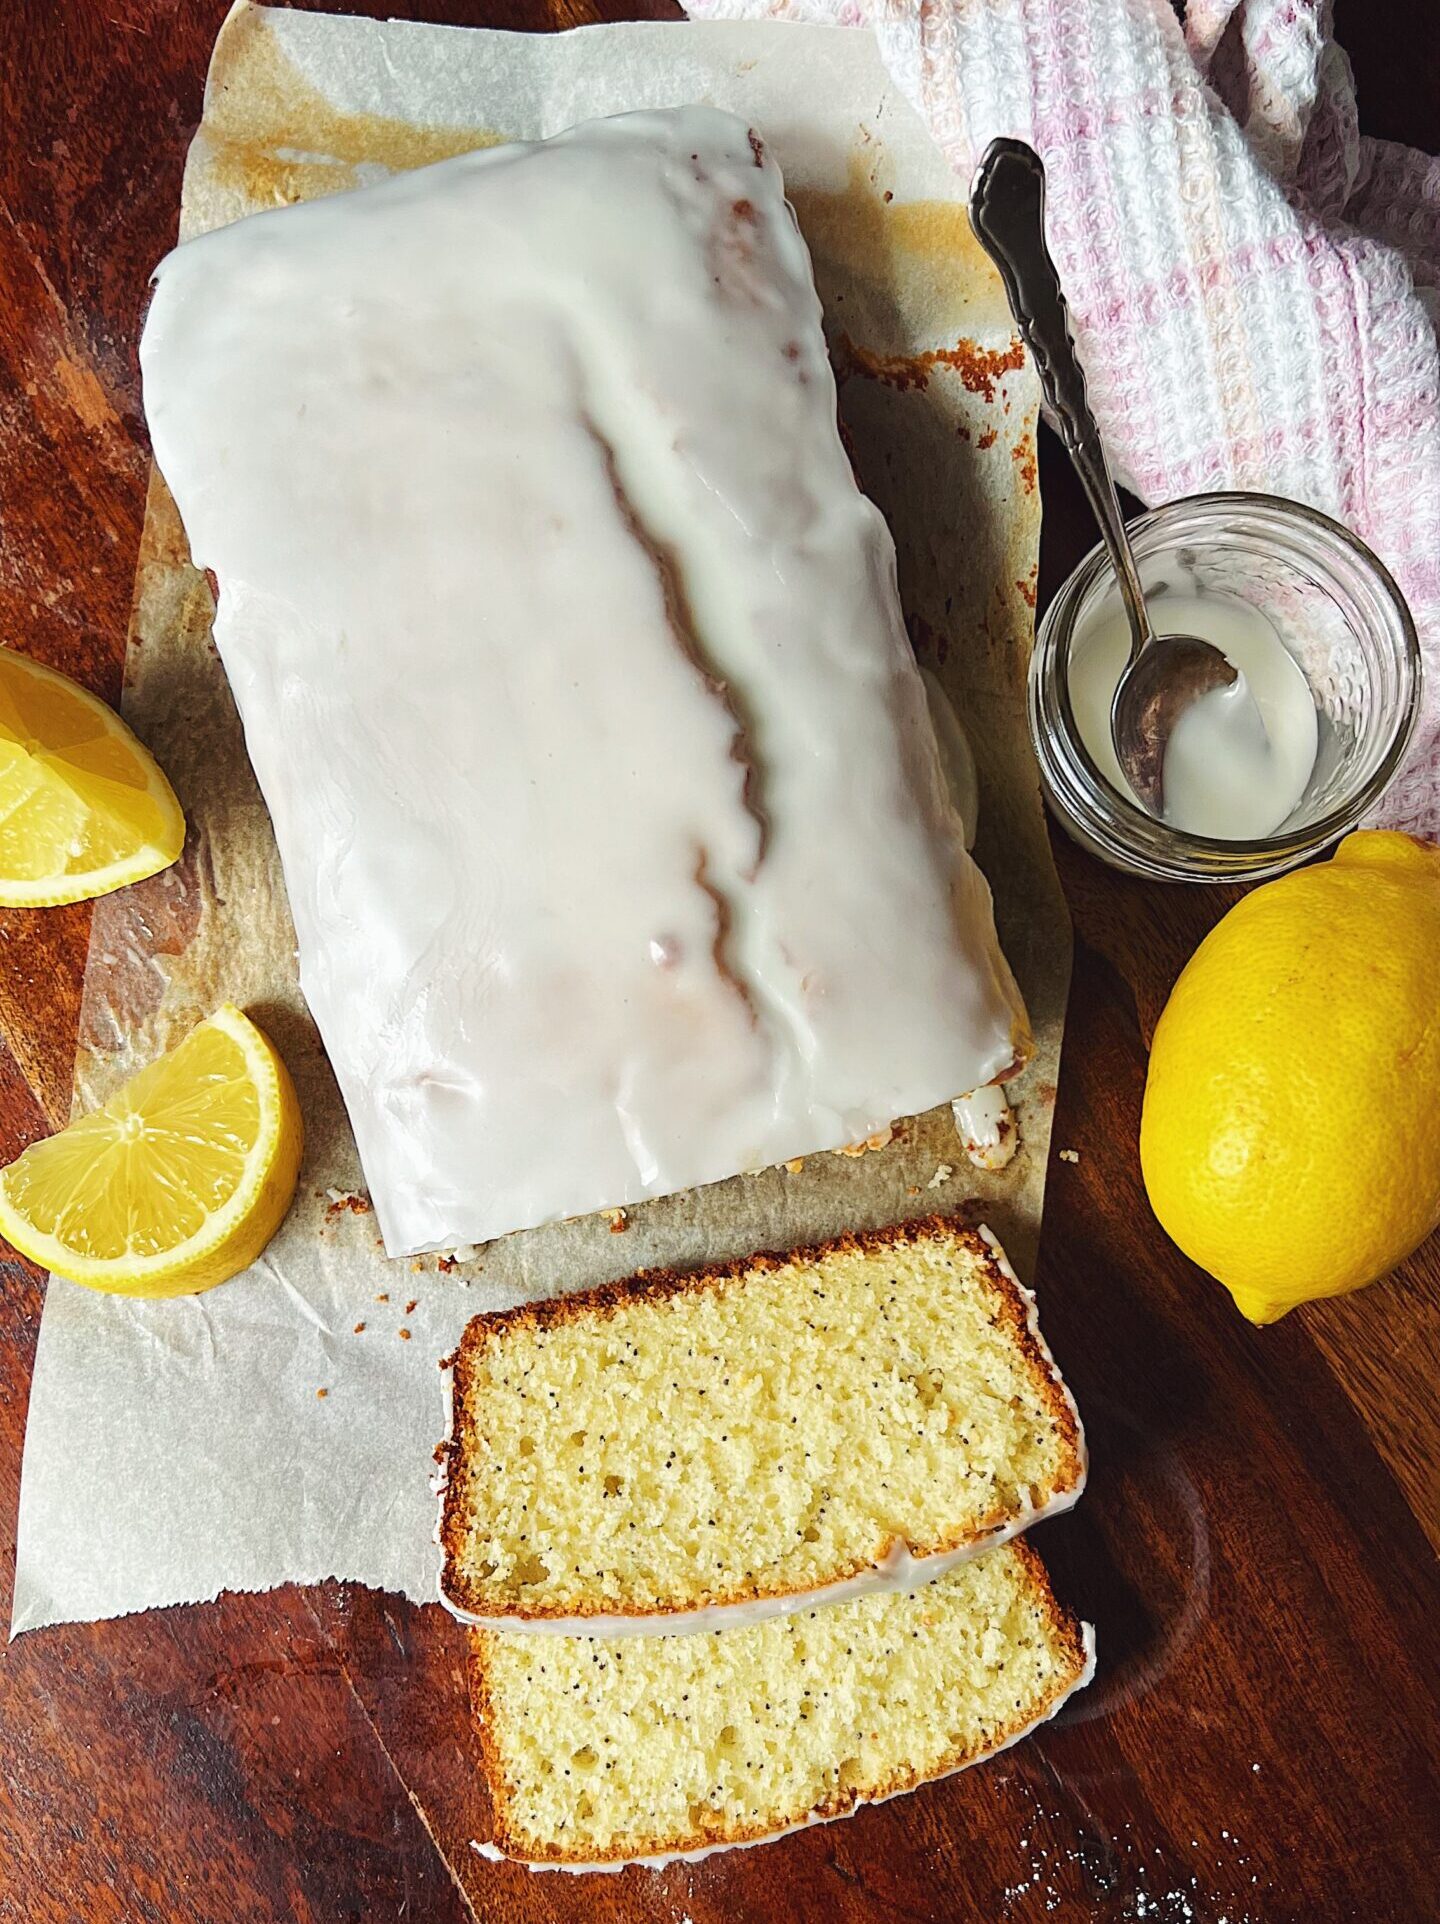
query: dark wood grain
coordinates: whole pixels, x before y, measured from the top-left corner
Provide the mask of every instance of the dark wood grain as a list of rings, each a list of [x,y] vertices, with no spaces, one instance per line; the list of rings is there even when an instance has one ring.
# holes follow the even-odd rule
[[[1054,1165],[1039,1279],[1049,1333],[1086,1413],[1095,1463],[1086,1503],[1042,1537],[1064,1589],[1101,1627],[1102,1672],[1065,1720],[986,1769],[803,1838],[662,1873],[579,1880],[487,1865],[468,1847],[488,1826],[464,1701],[461,1634],[443,1613],[348,1587],[296,1590],[28,1636],[0,1657],[0,1918],[7,1924],[387,1920],[673,1920],[1048,1919],[1418,1921],[1440,1916],[1435,1661],[1440,1260],[1432,1243],[1386,1286],[1255,1333],[1158,1232],[1134,1155],[1147,1038],[1175,975],[1228,897],[1124,882],[1057,839],[1056,853],[1077,928],[1077,962],[1055,1140],[1081,1159]],[[174,235],[181,166],[224,0],[11,0],[0,12],[0,638],[116,693],[147,466],[134,355],[144,277]],[[0,1156],[65,1117],[88,917],[79,909],[0,915]],[[1434,137],[1433,17],[1420,0],[1380,10],[1341,0],[1340,21],[1390,137]],[[0,1278],[0,1502],[7,1605],[25,1404],[41,1301],[41,1280],[12,1258]],[[1090,544],[1079,492],[1047,446],[1042,591]],[[457,1],[407,8],[428,18],[532,28],[608,16],[578,0]]]

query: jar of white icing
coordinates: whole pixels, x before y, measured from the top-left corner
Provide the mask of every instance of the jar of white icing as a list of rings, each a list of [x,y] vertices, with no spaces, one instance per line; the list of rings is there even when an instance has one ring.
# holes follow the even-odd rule
[[[1130,533],[1156,632],[1196,634],[1220,646],[1243,676],[1243,687],[1206,696],[1183,715],[1171,739],[1165,767],[1165,819],[1147,814],[1124,783],[1108,735],[1109,700],[1128,655],[1129,641],[1114,575],[1098,546],[1069,577],[1043,616],[1030,671],[1030,725],[1047,801],[1071,837],[1114,866],[1153,879],[1234,881],[1278,873],[1319,852],[1355,826],[1376,802],[1405,753],[1418,709],[1421,661],[1413,619],[1388,572],[1366,546],[1334,520],[1298,504],[1262,494],[1228,493],[1190,497],[1164,506],[1131,523]]]

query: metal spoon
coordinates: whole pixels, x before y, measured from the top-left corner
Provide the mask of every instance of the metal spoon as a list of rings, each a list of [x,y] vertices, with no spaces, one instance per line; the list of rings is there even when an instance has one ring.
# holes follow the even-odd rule
[[[1045,172],[1040,156],[1022,141],[1002,137],[990,143],[975,174],[970,196],[970,219],[978,239],[1001,273],[1013,317],[1035,362],[1041,385],[1064,445],[1083,484],[1116,573],[1131,632],[1131,658],[1116,688],[1111,709],[1112,736],[1120,767],[1137,798],[1156,817],[1163,815],[1163,770],[1166,747],[1181,712],[1202,695],[1236,683],[1237,671],[1218,648],[1197,636],[1156,634],[1150,621],[1139,576],[1070,331],[1067,305],[1044,236]]]

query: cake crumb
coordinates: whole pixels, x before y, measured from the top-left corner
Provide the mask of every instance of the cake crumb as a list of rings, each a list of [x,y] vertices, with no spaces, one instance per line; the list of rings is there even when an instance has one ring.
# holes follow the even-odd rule
[[[323,1399],[327,1397],[329,1393],[328,1388],[320,1387],[315,1392],[317,1399]]]
[[[406,1341],[411,1340],[411,1332],[408,1328],[402,1327],[398,1333],[400,1339]]]
[[[789,1174],[798,1174],[804,1169],[804,1158],[797,1157],[787,1161],[783,1166]]]
[[[929,1189],[935,1189],[950,1181],[954,1174],[954,1166],[941,1161],[926,1186]]]
[[[1079,1151],[1072,1148],[1063,1148],[1058,1151],[1058,1159],[1071,1164],[1078,1164],[1080,1157]]]
[[[365,1215],[371,1213],[372,1205],[368,1196],[354,1192],[348,1192],[329,1187],[324,1193],[327,1203],[325,1214],[327,1221],[333,1221],[342,1214]]]
[[[853,1158],[862,1156],[868,1152],[880,1151],[894,1139],[895,1133],[893,1126],[887,1126],[863,1140],[841,1147],[836,1153]]]
[[[446,1274],[453,1273],[459,1266],[458,1260],[452,1255],[439,1255],[437,1259],[437,1270]]]
[[[977,1167],[991,1171],[1002,1169],[1013,1159],[1019,1144],[1018,1126],[1003,1089],[998,1083],[990,1083],[955,1098],[951,1106],[956,1130],[968,1159]]]
[[[423,1272],[424,1265],[422,1259],[418,1258],[413,1258],[410,1264],[410,1269],[412,1273],[416,1273]]]
[[[418,1299],[411,1299],[406,1303],[404,1313],[408,1315],[414,1312],[418,1305]]]
[[[629,1225],[626,1210],[618,1207],[608,1212],[610,1232],[614,1234],[622,1233],[628,1229]]]
[[[357,1334],[363,1333],[367,1326],[363,1320],[358,1322],[354,1325],[352,1333]]]
[[[374,1301],[381,1303],[386,1303],[390,1300],[388,1292],[383,1292],[375,1294]]]

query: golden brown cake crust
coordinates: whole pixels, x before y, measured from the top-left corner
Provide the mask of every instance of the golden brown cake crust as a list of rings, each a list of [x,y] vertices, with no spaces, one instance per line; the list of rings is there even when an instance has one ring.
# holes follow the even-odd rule
[[[596,1866],[762,1842],[799,1826],[846,1816],[861,1804],[877,1802],[916,1789],[995,1754],[1044,1719],[1082,1676],[1088,1658],[1080,1622],[1057,1598],[1046,1569],[1037,1552],[1022,1538],[1010,1547],[1025,1566],[1025,1578],[1043,1615],[1063,1666],[1047,1696],[996,1733],[993,1742],[948,1753],[926,1771],[900,1772],[862,1793],[854,1789],[838,1792],[806,1813],[795,1813],[784,1825],[727,1826],[721,1821],[684,1835],[638,1837],[615,1849],[581,1855],[523,1835],[511,1819],[511,1790],[494,1733],[495,1716],[486,1676],[486,1654],[494,1637],[512,1634],[476,1628],[469,1632],[468,1673],[472,1707],[491,1804],[493,1843],[505,1856],[538,1865]]]
[[[747,1275],[797,1264],[815,1264],[837,1254],[868,1254],[940,1240],[963,1246],[983,1267],[997,1297],[996,1322],[1011,1333],[1057,1436],[1061,1462],[1056,1489],[1078,1491],[1085,1472],[1084,1450],[1074,1409],[1060,1377],[1031,1324],[1032,1301],[967,1213],[934,1215],[876,1229],[857,1231],[785,1252],[764,1251],[687,1271],[667,1268],[639,1271],[628,1278],[544,1301],[477,1315],[466,1326],[457,1349],[442,1367],[451,1367],[451,1434],[436,1452],[443,1495],[437,1538],[442,1551],[441,1596],[455,1610],[472,1616],[505,1615],[518,1622],[616,1617],[614,1605],[576,1600],[504,1610],[471,1584],[463,1560],[465,1522],[464,1459],[480,1446],[470,1427],[467,1405],[475,1370],[488,1345],[511,1329],[545,1330],[592,1317],[604,1319],[628,1304],[742,1286]],[[972,1546],[978,1549],[1013,1532],[1014,1519],[999,1508],[972,1527],[931,1544],[901,1544],[892,1537],[875,1555],[836,1572],[832,1581],[840,1584],[879,1566],[898,1547],[917,1557],[944,1556]],[[698,1588],[684,1611],[741,1606],[758,1601],[820,1596],[815,1590],[752,1584],[723,1593]],[[659,1624],[674,1611],[635,1609],[624,1614]]]

